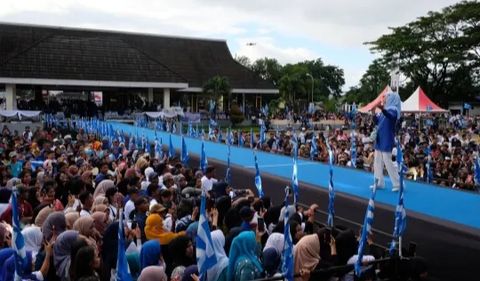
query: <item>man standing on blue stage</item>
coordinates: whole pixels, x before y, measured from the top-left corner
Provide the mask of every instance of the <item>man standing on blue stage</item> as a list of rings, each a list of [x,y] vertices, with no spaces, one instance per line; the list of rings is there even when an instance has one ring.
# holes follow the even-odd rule
[[[384,180],[383,171],[385,165],[393,185],[392,191],[399,191],[399,176],[398,171],[393,164],[392,159],[392,151],[395,146],[395,130],[397,121],[400,119],[401,111],[401,100],[397,92],[388,92],[383,98],[379,105],[377,105],[378,113],[374,112],[373,120],[377,126],[377,134],[374,149],[375,149],[374,160],[374,174],[376,179],[378,179],[378,188],[385,188],[385,184]]]

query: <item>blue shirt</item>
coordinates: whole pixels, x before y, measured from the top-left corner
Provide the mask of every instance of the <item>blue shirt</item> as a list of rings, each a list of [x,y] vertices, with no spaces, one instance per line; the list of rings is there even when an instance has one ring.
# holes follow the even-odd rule
[[[18,162],[14,164],[10,163],[6,166],[10,166],[12,171],[11,173],[14,178],[18,178],[20,173],[22,170],[22,163]]]
[[[379,151],[391,153],[395,144],[395,131],[397,119],[397,112],[391,109],[387,110],[383,109],[379,115],[374,115],[373,120],[377,127],[377,136],[375,144],[374,149]]]

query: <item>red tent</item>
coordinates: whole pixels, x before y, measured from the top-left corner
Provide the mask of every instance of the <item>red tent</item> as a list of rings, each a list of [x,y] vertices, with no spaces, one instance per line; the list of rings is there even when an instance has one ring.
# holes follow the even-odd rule
[[[367,105],[357,110],[360,112],[365,113],[366,113],[370,111],[377,105],[378,105],[383,98],[386,93],[390,91],[390,87],[388,86],[386,86],[386,87],[375,100],[371,102]]]
[[[402,104],[402,112],[411,112],[409,113],[421,112],[444,113],[449,111],[444,109],[443,109],[431,101],[419,86],[416,91],[406,100]]]

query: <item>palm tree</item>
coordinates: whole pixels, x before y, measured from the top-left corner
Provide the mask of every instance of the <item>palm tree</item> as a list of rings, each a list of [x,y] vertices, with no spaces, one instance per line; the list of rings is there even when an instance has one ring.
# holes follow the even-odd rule
[[[221,76],[215,76],[207,81],[204,85],[203,88],[203,93],[208,97],[210,101],[213,101],[215,105],[214,112],[217,107],[217,104],[224,93],[229,101],[231,97],[231,86],[227,77]]]

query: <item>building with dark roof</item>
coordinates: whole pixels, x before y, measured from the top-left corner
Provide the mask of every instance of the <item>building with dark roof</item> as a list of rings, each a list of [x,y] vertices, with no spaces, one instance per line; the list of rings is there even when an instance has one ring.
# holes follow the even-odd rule
[[[204,83],[214,76],[222,76],[227,77],[232,87],[232,94],[237,95],[244,104],[248,96],[252,96],[256,107],[261,107],[261,94],[278,94],[278,89],[234,60],[224,40],[188,38],[99,30],[0,23],[0,86],[5,84],[7,105],[8,110],[14,106],[13,98],[18,88],[32,87],[45,90],[67,90],[104,91],[114,93],[132,89],[146,94],[150,102],[155,99],[166,108],[170,107],[172,100],[178,100],[187,94],[193,110],[198,110],[198,100]]]

